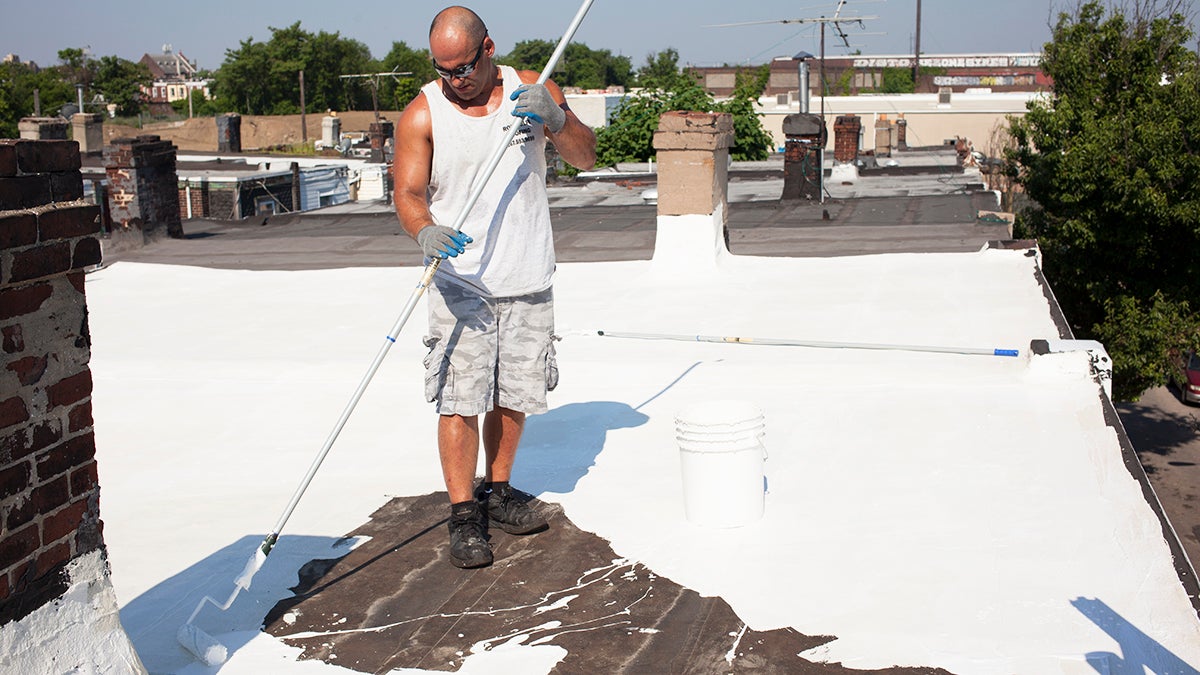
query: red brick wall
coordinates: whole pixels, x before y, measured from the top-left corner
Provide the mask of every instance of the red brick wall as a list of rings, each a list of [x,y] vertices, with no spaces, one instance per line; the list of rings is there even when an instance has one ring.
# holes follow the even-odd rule
[[[834,158],[842,163],[854,161],[858,154],[859,136],[861,129],[861,118],[855,115],[837,116],[834,125]]]
[[[78,144],[72,141],[0,141],[0,348],[5,358],[0,374],[0,624],[22,617],[59,596],[65,562],[103,546],[98,507],[99,493],[91,410],[90,338],[88,333],[83,269],[100,262],[98,207],[74,200],[82,195]]]

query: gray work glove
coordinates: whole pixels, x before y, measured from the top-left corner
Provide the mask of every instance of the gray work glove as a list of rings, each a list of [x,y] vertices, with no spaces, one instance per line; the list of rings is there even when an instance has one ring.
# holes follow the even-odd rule
[[[465,245],[474,241],[470,236],[446,226],[432,224],[424,227],[417,233],[416,240],[427,257],[444,259],[448,257],[456,257],[465,250]]]
[[[542,123],[553,133],[557,133],[564,125],[566,121],[566,113],[553,98],[547,88],[541,84],[521,84],[510,98],[518,103],[511,115],[528,118]]]

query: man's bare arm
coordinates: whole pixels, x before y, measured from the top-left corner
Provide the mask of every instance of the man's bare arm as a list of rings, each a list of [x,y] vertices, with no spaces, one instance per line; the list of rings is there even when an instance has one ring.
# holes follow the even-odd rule
[[[575,115],[566,105],[565,97],[559,87],[552,80],[546,80],[545,86],[555,100],[566,112],[566,120],[562,128],[557,133],[546,130],[549,140],[554,144],[563,160],[582,170],[588,170],[594,167],[596,159],[595,145],[596,141],[594,132]],[[522,83],[531,84],[536,82],[539,74],[533,71],[519,71]]]
[[[400,222],[405,231],[414,238],[422,228],[434,222],[428,206],[427,194],[432,170],[433,149],[431,120],[429,106],[424,94],[420,94],[405,108],[396,127],[393,175],[395,208]]]

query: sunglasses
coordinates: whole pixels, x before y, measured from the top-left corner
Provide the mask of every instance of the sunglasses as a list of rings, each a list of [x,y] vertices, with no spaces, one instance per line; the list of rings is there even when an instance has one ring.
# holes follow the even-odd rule
[[[447,69],[439,65],[435,60],[431,59],[432,64],[436,72],[443,78],[448,80],[453,78],[457,78],[461,79],[469,76],[475,71],[476,66],[482,55],[482,51],[487,37],[482,40],[472,60],[467,64],[451,69]]]

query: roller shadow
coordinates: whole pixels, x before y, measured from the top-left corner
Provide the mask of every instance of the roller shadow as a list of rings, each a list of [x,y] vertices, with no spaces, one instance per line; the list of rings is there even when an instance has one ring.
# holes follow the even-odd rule
[[[233,582],[262,541],[264,535],[246,535],[155,585],[120,608],[120,620],[144,665],[150,673],[173,673],[190,666],[194,672],[212,672],[177,642],[176,632],[186,621],[199,602],[207,595],[223,602],[234,589]],[[207,603],[196,617],[194,624],[226,647],[231,656],[260,633],[264,615],[276,603],[295,594],[290,588],[297,584],[297,570],[312,560],[338,559],[352,552],[352,540],[302,535],[289,535],[282,538],[252,580],[251,588],[241,593],[225,612]]]
[[[1121,653],[1101,652],[1089,652],[1085,657],[1094,670],[1104,675],[1142,675],[1148,671],[1161,675],[1200,675],[1200,671],[1185,662],[1158,642],[1143,632],[1099,599],[1081,597],[1071,601],[1072,605],[1119,644]]]

